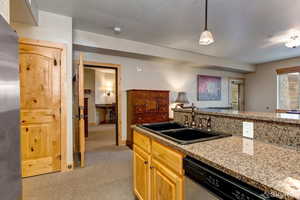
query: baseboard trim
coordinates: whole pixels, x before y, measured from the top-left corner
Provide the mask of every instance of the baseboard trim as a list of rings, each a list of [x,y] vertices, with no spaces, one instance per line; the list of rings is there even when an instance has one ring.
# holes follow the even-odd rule
[[[118,147],[119,146],[125,146],[126,144],[126,140],[123,140],[119,141]]]
[[[133,149],[133,142],[129,140],[126,140],[126,145],[131,149]]]
[[[90,126],[97,126],[97,123],[95,122],[91,122],[87,124]]]

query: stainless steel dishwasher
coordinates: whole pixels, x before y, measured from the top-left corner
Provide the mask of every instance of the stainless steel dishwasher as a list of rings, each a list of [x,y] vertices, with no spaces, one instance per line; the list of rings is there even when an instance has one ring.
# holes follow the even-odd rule
[[[220,171],[201,162],[190,157],[186,157],[184,160],[185,178],[185,200],[276,200],[277,198],[272,197],[264,192],[253,187]]]

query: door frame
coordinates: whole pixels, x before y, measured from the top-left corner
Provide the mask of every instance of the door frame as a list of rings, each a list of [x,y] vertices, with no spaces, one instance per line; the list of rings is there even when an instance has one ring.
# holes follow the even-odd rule
[[[246,78],[236,77],[228,77],[228,101],[230,104],[231,96],[230,98],[231,90],[230,92],[231,88],[230,86],[231,82],[231,81],[235,80],[239,80],[243,82],[243,94],[242,92],[243,98],[242,105],[243,109],[241,110],[245,110],[245,106],[246,104],[245,100],[246,100],[245,96],[245,92]]]
[[[26,38],[20,38],[19,40],[19,44],[35,45],[36,46],[46,47],[60,49],[61,51],[61,67],[60,76],[61,98],[61,102],[60,106],[61,110],[60,117],[60,124],[61,148],[61,172],[69,171],[73,169],[73,165],[68,166],[67,161],[67,103],[66,105],[67,99],[67,95],[66,97],[67,91],[66,85],[67,79],[66,71],[67,61],[67,48],[66,44],[61,43],[57,43],[48,41],[44,41]]]
[[[117,77],[116,78],[117,83],[116,84],[117,89],[117,93],[116,97],[118,117],[116,118],[118,119],[117,126],[117,130],[116,145],[118,146],[122,146],[126,144],[126,140],[123,140],[122,137],[122,87],[121,76],[122,66],[119,64],[106,63],[90,61],[83,60],[83,64],[84,66],[87,65],[97,68],[111,68],[116,70]],[[79,63],[79,61],[76,61],[76,63]]]

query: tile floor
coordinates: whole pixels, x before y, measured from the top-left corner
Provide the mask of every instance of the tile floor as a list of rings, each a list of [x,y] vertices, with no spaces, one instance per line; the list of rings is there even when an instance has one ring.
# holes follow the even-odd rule
[[[132,152],[126,147],[117,147],[114,145],[115,141],[114,128],[112,125],[102,125],[102,127],[92,127],[90,130],[89,137],[86,143],[86,168],[78,168],[71,172],[65,173],[56,173],[27,178],[23,179],[23,200],[133,200],[135,199],[132,193]]]

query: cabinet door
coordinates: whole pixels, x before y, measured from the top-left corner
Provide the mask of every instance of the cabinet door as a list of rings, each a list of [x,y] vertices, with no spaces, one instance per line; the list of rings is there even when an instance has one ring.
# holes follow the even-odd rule
[[[183,177],[178,175],[166,167],[158,161],[156,159],[152,159],[151,166],[151,186],[152,194],[151,192],[152,200],[183,200]]]
[[[139,200],[150,200],[150,155],[148,154],[140,148],[138,146],[134,145],[134,149],[133,168],[133,172],[134,192],[135,194]]]

